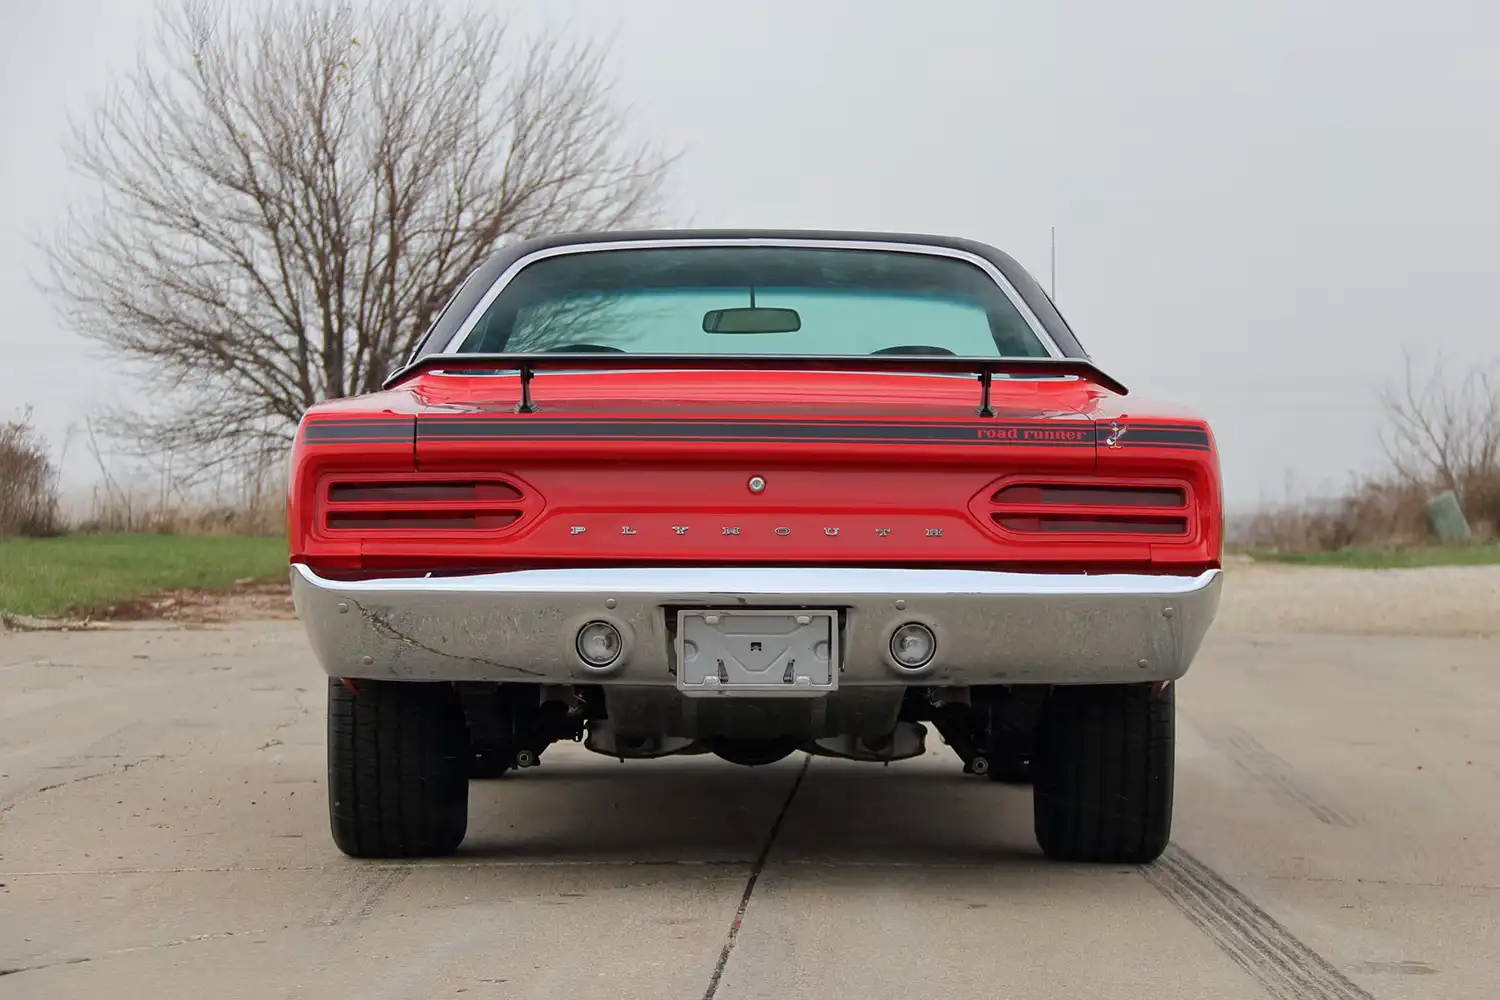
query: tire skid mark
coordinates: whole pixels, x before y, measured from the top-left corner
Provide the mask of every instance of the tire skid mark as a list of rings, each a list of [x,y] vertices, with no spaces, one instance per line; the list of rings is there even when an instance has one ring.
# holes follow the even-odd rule
[[[384,865],[376,867],[353,869],[351,879],[336,890],[320,914],[308,921],[309,925],[331,927],[347,923],[356,923],[370,916],[383,899],[410,875],[411,865]]]
[[[1140,867],[1143,876],[1209,938],[1217,947],[1264,988],[1276,1000],[1374,1000],[1374,998],[1223,878],[1183,849],[1173,843],[1156,863]]]
[[[1237,727],[1224,727],[1223,735],[1216,738],[1233,762],[1254,779],[1283,799],[1305,810],[1325,825],[1350,828],[1356,825],[1355,819],[1344,811],[1322,802],[1298,782],[1294,766],[1267,748],[1246,731]]]

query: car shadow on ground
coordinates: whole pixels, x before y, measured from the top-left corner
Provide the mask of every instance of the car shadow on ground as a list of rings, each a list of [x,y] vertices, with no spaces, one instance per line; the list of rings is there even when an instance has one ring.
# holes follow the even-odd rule
[[[461,853],[469,859],[572,863],[649,863],[752,864],[761,856],[774,827],[773,862],[830,865],[959,866],[1041,861],[1033,835],[1030,787],[1005,785],[928,762],[883,767],[814,758],[804,773],[802,755],[775,765],[747,769],[705,757],[664,766],[664,762],[562,762],[471,784],[469,834]]]

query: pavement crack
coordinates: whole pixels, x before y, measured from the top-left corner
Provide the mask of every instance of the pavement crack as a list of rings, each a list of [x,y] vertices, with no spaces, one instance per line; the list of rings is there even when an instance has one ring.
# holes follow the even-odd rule
[[[35,797],[64,787],[105,777],[116,776],[150,761],[166,759],[166,754],[150,754],[148,755],[132,755],[136,758],[104,771],[80,775],[63,781],[51,783],[20,793],[0,804],[0,816],[6,814],[18,805]],[[83,755],[75,760],[94,759],[91,755]]]
[[[388,618],[366,607],[358,601],[345,597],[376,632],[389,639],[412,648],[435,655],[451,659],[480,664],[485,666],[534,677],[545,677],[543,672],[520,667],[486,658],[453,653],[432,647],[405,633],[391,624]]]
[[[0,976],[12,975],[86,963],[100,959],[148,951],[178,947],[199,942],[246,936],[260,936],[269,933],[266,928],[251,930],[225,931],[199,934],[172,940],[109,950],[96,956],[78,957],[63,959],[26,966],[0,968]]]
[[[710,859],[690,860],[617,858],[581,859],[483,859],[461,862],[444,858],[393,865],[373,863],[367,866],[372,869],[393,867],[418,871],[430,868],[445,871],[462,870],[645,867],[676,868],[743,868],[754,863],[753,859]],[[128,867],[39,871],[0,871],[0,878],[110,877],[147,874],[168,875],[238,873],[288,873],[342,871],[345,866],[324,864],[158,867]]]
[[[725,940],[705,991],[702,1000],[712,1000],[716,995],[721,979],[737,940],[748,906],[761,874],[765,867],[785,819],[810,767],[812,756],[806,756],[778,813],[773,822],[761,851],[756,860],[748,877],[735,914],[728,929]]]
[[[1140,866],[1141,874],[1240,968],[1256,980],[1276,1000],[1374,1000],[1371,994],[1360,987],[1232,885],[1175,843],[1153,864]]]
[[[26,966],[0,968],[0,977],[43,970],[61,966],[81,964],[92,960],[88,958],[74,958]]]

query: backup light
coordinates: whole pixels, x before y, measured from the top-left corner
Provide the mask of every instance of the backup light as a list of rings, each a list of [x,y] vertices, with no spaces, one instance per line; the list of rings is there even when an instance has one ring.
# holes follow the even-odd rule
[[[898,628],[893,634],[890,641],[891,654],[896,663],[906,669],[918,669],[928,664],[935,654],[936,642],[934,634],[927,626],[917,623],[908,623]]]
[[[579,630],[576,641],[576,647],[579,657],[589,666],[599,669],[607,668],[617,660],[621,653],[623,646],[622,638],[618,629],[610,623],[602,621],[594,621],[585,625]]]

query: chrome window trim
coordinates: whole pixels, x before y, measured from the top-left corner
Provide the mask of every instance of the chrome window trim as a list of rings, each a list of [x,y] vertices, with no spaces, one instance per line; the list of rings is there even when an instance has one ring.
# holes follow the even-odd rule
[[[1037,337],[1052,358],[1062,358],[1066,356],[1013,285],[997,267],[982,257],[959,249],[925,244],[878,241],[808,239],[782,237],[768,238],[723,238],[705,237],[653,240],[622,240],[607,242],[570,244],[537,250],[518,259],[497,277],[490,288],[439,353],[456,353],[493,302],[522,268],[541,260],[564,255],[627,249],[670,249],[696,247],[767,247],[868,250],[930,255],[958,260],[977,266],[994,281]]]

